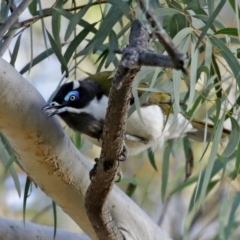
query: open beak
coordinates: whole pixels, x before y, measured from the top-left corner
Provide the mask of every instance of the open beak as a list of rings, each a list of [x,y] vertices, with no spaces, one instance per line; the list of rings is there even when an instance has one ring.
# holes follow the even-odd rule
[[[59,110],[60,109],[64,106],[62,105],[61,105],[56,102],[52,102],[42,108],[42,113],[46,115],[47,118],[52,117],[54,115],[58,114]]]

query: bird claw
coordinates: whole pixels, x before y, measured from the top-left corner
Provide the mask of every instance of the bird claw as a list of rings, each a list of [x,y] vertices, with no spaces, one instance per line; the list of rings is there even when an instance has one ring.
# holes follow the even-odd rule
[[[99,160],[99,158],[96,158],[94,159],[95,163],[92,169],[90,170],[89,175],[90,180],[92,181],[95,175],[96,175],[97,167]]]
[[[128,159],[128,151],[126,146],[124,142],[123,146],[122,151],[118,159],[118,161],[124,161]]]
[[[96,158],[94,159],[95,163],[92,169],[90,170],[89,175],[91,181],[93,181],[94,176],[96,175],[97,167],[99,162],[99,158]],[[128,152],[125,145],[124,144],[122,153],[119,159],[117,160],[120,161],[125,161],[127,159],[128,153]],[[116,178],[115,182],[120,182],[122,178],[123,175],[121,169],[118,169],[116,174],[117,178]],[[107,163],[105,163],[104,167],[104,171],[108,172],[108,168],[111,168],[111,166],[107,166]]]

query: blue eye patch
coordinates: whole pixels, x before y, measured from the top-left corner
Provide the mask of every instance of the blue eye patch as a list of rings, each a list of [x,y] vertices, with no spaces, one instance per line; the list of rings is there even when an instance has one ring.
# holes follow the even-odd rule
[[[71,97],[76,97],[74,98],[79,99],[80,95],[80,93],[78,91],[74,90],[75,91],[70,91],[64,98],[65,101],[67,101],[71,100]]]

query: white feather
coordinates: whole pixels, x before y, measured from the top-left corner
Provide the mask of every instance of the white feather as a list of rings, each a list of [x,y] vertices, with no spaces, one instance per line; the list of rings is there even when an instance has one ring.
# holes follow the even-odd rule
[[[104,96],[99,100],[97,100],[96,96],[86,107],[79,109],[67,106],[62,108],[58,110],[58,113],[67,112],[80,114],[81,113],[87,113],[92,115],[97,119],[104,119],[106,115],[106,111],[108,104],[108,98],[105,96]]]
[[[135,136],[148,140],[148,143],[146,144],[139,142],[126,140],[126,144],[130,155],[135,155],[149,148],[155,149],[156,148],[162,148],[166,141],[173,138],[177,138],[185,136],[185,132],[195,131],[191,124],[183,115],[179,113],[174,123],[174,116],[171,114],[167,119],[167,123],[165,123],[166,119],[160,107],[156,105],[150,105],[152,106],[143,107],[140,109],[143,122],[139,117],[137,111],[136,111],[128,118],[127,123],[127,127],[126,132],[127,134]],[[98,102],[94,99],[87,107],[83,109],[77,110],[79,112],[85,112],[93,114],[97,118],[105,118],[106,110],[108,101],[107,97]],[[92,143],[96,145],[101,146],[101,142],[93,138],[86,136]],[[76,111],[76,109],[73,110]]]
[[[80,82],[78,81],[73,81],[73,89],[71,90],[74,90],[80,87]]]

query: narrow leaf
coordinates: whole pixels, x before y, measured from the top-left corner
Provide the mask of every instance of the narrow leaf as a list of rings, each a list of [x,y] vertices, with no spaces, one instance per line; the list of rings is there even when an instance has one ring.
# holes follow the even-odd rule
[[[61,14],[57,11],[54,9],[52,11],[52,22],[51,20],[52,28],[52,33],[55,40],[59,47],[60,49],[61,43],[60,36],[59,36],[61,24]],[[56,3],[56,8],[60,8],[61,9],[64,3],[64,0],[58,0]]]
[[[223,34],[235,36],[238,36],[238,29],[236,28],[223,28],[225,29],[221,29],[214,33],[216,34],[213,35]]]
[[[231,173],[231,176],[232,180],[235,180],[238,175],[240,171],[240,143],[239,141],[238,146],[236,152],[236,158],[234,171]]]
[[[48,37],[52,48],[55,54],[59,61],[62,65],[64,70],[66,71],[66,75],[68,75],[68,69],[67,64],[63,56],[62,55],[61,51],[58,46],[57,44],[52,37],[48,31],[47,30]]]
[[[150,148],[147,150],[149,160],[151,164],[155,171],[159,171],[157,169],[157,167],[154,154],[153,150]]]
[[[37,6],[38,0],[34,0],[29,4],[28,9],[29,11],[32,15],[33,16],[37,15]]]
[[[74,15],[73,16],[69,23],[69,24],[65,33],[65,35],[64,40],[67,41],[71,35],[77,25],[82,18],[88,10],[91,5],[92,4],[88,4],[80,10],[79,11],[79,12]]]
[[[167,190],[168,180],[169,168],[170,156],[173,144],[173,140],[169,140],[167,143],[167,145],[164,150],[163,158],[162,173],[162,179],[161,192],[161,196],[162,202],[164,201]]]
[[[235,77],[239,88],[240,88],[240,75],[239,73],[240,65],[238,61],[234,55],[226,45],[220,40],[214,36],[211,36],[209,39],[213,45],[217,48],[219,52],[226,61],[231,69]]]
[[[109,66],[113,61],[116,57],[116,54],[113,52],[118,49],[118,41],[116,33],[112,30],[111,29],[109,36],[109,53],[106,61],[105,68],[108,68]]]
[[[226,0],[221,0],[220,2],[213,13],[210,16],[207,23],[203,29],[201,35],[199,37],[198,41],[196,45],[196,49],[197,48],[205,36],[208,30],[212,24],[215,19],[218,15],[221,10],[225,4]]]
[[[225,229],[225,239],[230,239],[229,236],[230,238],[230,233],[233,226],[234,218],[236,212],[240,202],[240,192],[238,192],[232,205],[231,211],[229,217],[228,223]]]
[[[237,146],[238,146],[240,134],[240,128],[238,122],[232,117],[230,117],[232,129],[231,132],[228,142],[228,143],[222,154],[223,157],[228,157],[235,151]]]
[[[97,32],[97,29],[93,26],[96,24],[91,24],[86,21],[82,19],[80,19],[79,23],[78,21],[78,25],[79,25],[85,29],[87,28],[90,32],[95,33]],[[57,11],[63,16],[69,20],[71,20],[73,18],[73,14],[70,13],[62,9],[57,8],[53,8]]]
[[[53,200],[52,202],[53,211],[54,223],[54,235],[53,239],[55,239],[57,231],[57,213],[56,204]]]
[[[29,190],[31,186],[32,182],[30,178],[27,176],[25,186],[23,200],[23,221],[25,225],[26,210],[27,199],[29,196],[29,192],[30,192]]]
[[[23,67],[20,72],[20,74],[23,74],[27,72],[30,68],[31,67],[35,66],[36,65],[40,62],[42,61],[54,53],[53,49],[51,48],[48,49],[41,53],[30,62]]]
[[[15,65],[16,59],[17,58],[20,45],[21,39],[22,34],[21,33],[18,37],[16,42],[12,53],[11,58],[10,64],[13,66]]]

